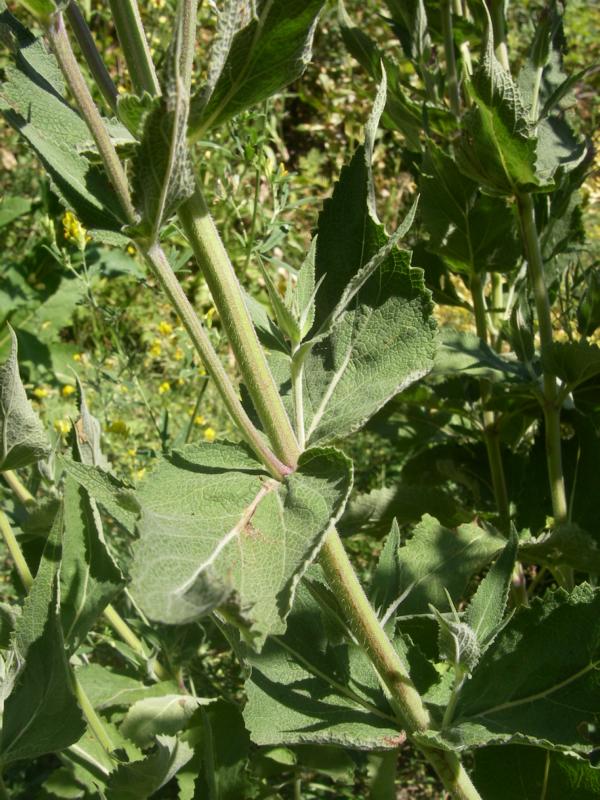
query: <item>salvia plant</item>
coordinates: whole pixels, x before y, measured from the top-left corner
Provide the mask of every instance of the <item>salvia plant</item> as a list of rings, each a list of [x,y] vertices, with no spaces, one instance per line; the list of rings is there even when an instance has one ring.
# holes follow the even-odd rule
[[[87,407],[82,384],[68,449],[53,445],[27,398],[19,372],[17,335],[0,373],[0,468],[14,499],[0,514],[0,526],[21,584],[23,602],[1,606],[2,684],[1,793],[9,797],[11,775],[18,763],[56,754],[44,791],[58,797],[147,798],[169,784],[180,799],[302,796],[302,769],[371,769],[371,797],[394,798],[397,758],[410,744],[434,770],[448,795],[459,800],[599,797],[598,720],[600,713],[600,557],[597,520],[600,352],[592,337],[600,321],[597,279],[582,267],[581,188],[592,151],[570,120],[571,92],[586,75],[565,75],[560,2],[545,7],[528,52],[511,58],[505,30],[505,2],[386,0],[378,27],[390,31],[385,46],[369,38],[340,1],[339,17],[344,43],[377,86],[363,139],[323,205],[312,244],[284,297],[265,269],[271,312],[243,292],[195,175],[213,129],[279,91],[302,75],[324,0],[226,0],[220,3],[214,44],[201,81],[195,79],[197,0],[178,0],[168,55],[155,67],[135,0],[109,0],[133,93],[118,92],[76,1],[20,0],[15,18],[0,0],[0,32],[6,57],[0,89],[1,113],[39,158],[60,201],[97,242],[135,247],[174,308],[236,427],[238,440],[184,445],[165,452],[136,489],[115,477],[102,450],[99,424]],[[243,697],[200,697],[161,631],[179,631],[210,614],[246,676]],[[224,367],[163,246],[165,227],[176,216],[210,291],[239,370],[241,393]],[[419,187],[419,198],[391,235],[378,218],[372,162],[381,131]],[[352,498],[353,472],[347,440],[365,426],[394,446],[401,467],[389,487]],[[363,586],[340,538],[359,531],[386,537],[371,578]],[[110,626],[115,657],[95,658],[91,630]],[[437,325],[433,301],[468,318],[462,330]],[[104,533],[109,523],[129,539],[133,556],[124,558]],[[45,537],[42,554],[29,559],[24,543],[32,536]],[[40,474],[49,490],[41,500],[30,477]],[[568,332],[557,342],[557,319]]]

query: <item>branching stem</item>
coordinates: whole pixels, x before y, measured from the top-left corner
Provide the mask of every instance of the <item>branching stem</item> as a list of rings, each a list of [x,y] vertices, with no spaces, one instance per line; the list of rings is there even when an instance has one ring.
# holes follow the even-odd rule
[[[451,110],[455,117],[459,117],[460,113],[460,99],[459,88],[452,23],[452,7],[449,0],[441,0],[441,16],[444,44],[444,49],[446,64],[446,76]]]
[[[127,64],[132,82],[136,93],[140,95],[145,91],[155,97],[160,94],[160,86],[150,52],[140,15],[137,0],[109,0],[112,16]]]
[[[110,75],[98,50],[86,21],[76,1],[72,0],[65,10],[71,27],[79,45],[82,54],[98,87],[111,110],[116,114],[118,93]]]

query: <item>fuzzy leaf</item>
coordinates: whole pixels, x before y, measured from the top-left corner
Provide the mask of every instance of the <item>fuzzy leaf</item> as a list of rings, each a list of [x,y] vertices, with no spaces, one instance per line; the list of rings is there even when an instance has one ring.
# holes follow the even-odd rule
[[[247,703],[244,710],[244,718],[252,739],[257,745],[334,744],[354,749],[383,750],[397,747],[405,738],[398,729],[373,670],[363,653],[354,645],[328,646],[318,607],[306,588],[300,585],[286,634],[281,637],[270,637],[260,655],[246,653],[246,659],[253,670],[246,684]]]
[[[505,538],[486,531],[474,524],[461,525],[454,531],[444,527],[433,517],[425,515],[404,547],[400,548],[398,556],[401,585],[398,593],[406,595],[399,606],[399,613],[403,615],[428,613],[430,604],[439,609],[447,606],[446,590],[455,602],[463,597],[469,580],[501,551],[505,543]]]
[[[245,109],[277,93],[300,76],[311,58],[312,43],[317,17],[325,0],[257,0],[257,16],[245,27],[234,36],[220,74],[209,97],[203,91],[192,100],[190,123],[190,134],[195,140],[211,127],[222,124]],[[220,63],[223,57],[220,52],[215,57]]]
[[[83,120],[64,100],[64,87],[56,60],[47,50],[42,39],[36,39],[7,10],[0,14],[0,27],[5,25],[11,38],[14,64],[5,65],[0,91],[0,109],[8,122],[28,142],[42,162],[51,179],[54,188],[68,208],[72,209],[87,227],[115,232],[121,229],[120,211],[116,208],[113,189],[103,171],[88,160],[83,154],[89,147],[90,134]]]
[[[441,345],[436,354],[432,374],[454,376],[461,374],[506,380],[511,379],[517,379],[529,381],[530,377],[521,364],[511,362],[497,354],[492,348],[481,340],[476,334],[446,327],[441,329]]]
[[[9,327],[11,342],[11,349],[8,359],[0,368],[0,471],[16,469],[36,462],[46,457],[50,451],[50,444],[40,421],[28,400],[20,377],[17,359],[18,345],[14,331]]]
[[[140,541],[134,545],[132,594],[149,617],[172,624],[193,620],[225,604],[260,645],[268,632],[283,632],[297,582],[310,563],[328,529],[342,511],[352,482],[349,461],[333,448],[304,451],[297,470],[280,483],[270,478],[244,446],[224,443],[187,446],[163,461],[135,493],[141,509],[139,524]]]
[[[370,585],[369,596],[375,608],[385,612],[396,598],[400,582],[400,567],[398,559],[398,555],[401,545],[401,536],[398,522],[394,519],[377,563]]]
[[[177,692],[178,687],[175,681],[163,681],[149,685],[144,685],[141,681],[119,673],[112,668],[105,667],[96,663],[89,663],[77,669],[77,677],[94,708],[100,710],[123,706],[129,706],[139,701],[154,697],[159,697]]]
[[[125,579],[109,552],[104,539],[101,520],[95,502],[71,477],[66,477],[64,489],[64,510],[62,515],[63,535],[63,555],[60,575],[61,615],[65,643],[71,652],[77,649],[106,606],[125,584]]]
[[[571,391],[581,384],[600,374],[600,347],[596,344],[590,344],[584,340],[577,342],[554,342],[550,353],[545,355],[543,362],[544,369],[557,376],[565,386],[565,391]]]
[[[457,704],[452,726],[443,732],[418,735],[421,741],[437,742],[440,746],[459,750],[504,743],[536,744],[545,748],[588,753],[591,748],[580,732],[582,724],[592,722],[600,709],[600,687],[597,678],[600,661],[600,591],[584,584],[575,588],[570,595],[560,589],[533,601],[531,607],[519,610],[484,655],[472,677],[464,686]]]
[[[156,750],[142,760],[129,764],[122,764],[111,776],[106,793],[107,800],[146,800],[172,779],[190,760],[193,756],[193,749],[187,742],[168,736],[158,736]]]
[[[47,541],[38,571],[15,630],[14,649],[18,662],[23,665],[15,686],[5,703],[0,748],[0,761],[5,764],[21,759],[31,759],[49,753],[58,752],[76,742],[85,731],[85,723],[71,687],[71,678],[65,652],[60,615],[59,573],[61,558],[62,513],[60,509]]]
[[[570,797],[579,800],[596,800],[600,795],[600,770],[594,768],[584,760],[556,752],[552,752],[539,748],[508,745],[509,746],[483,748],[475,753],[474,784],[486,800],[565,800]]]
[[[129,709],[121,725],[121,733],[129,739],[142,747],[149,745],[156,735],[174,735],[185,727],[198,708],[211,702],[210,700],[179,694],[169,694],[161,696],[146,698],[137,701]]]

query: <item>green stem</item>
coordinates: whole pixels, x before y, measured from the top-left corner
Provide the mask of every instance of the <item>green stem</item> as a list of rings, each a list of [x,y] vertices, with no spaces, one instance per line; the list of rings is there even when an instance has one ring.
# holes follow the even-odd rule
[[[71,669],[71,677],[74,692],[80,707],[86,719],[88,725],[105,751],[110,755],[116,749],[102,721],[98,715],[78,679],[75,671]]]
[[[293,400],[297,439],[301,450],[305,449],[306,436],[304,414],[303,381],[304,365],[304,358],[294,359],[295,353],[292,354],[291,375]]]
[[[441,0],[441,16],[446,66],[446,76],[448,87],[450,106],[452,112],[457,119],[460,114],[460,98],[452,24],[452,8],[450,4],[450,0]]]
[[[71,27],[79,45],[82,54],[98,87],[111,110],[116,114],[117,106],[118,92],[99,52],[87,23],[76,1],[72,0],[65,10]]]
[[[489,381],[485,379],[479,379],[480,391],[483,411],[482,416],[484,437],[492,480],[493,489],[501,526],[503,531],[508,535],[510,522],[510,510],[502,457],[495,416],[494,412],[487,408],[491,398],[491,386]],[[470,286],[474,310],[477,334],[483,342],[488,343],[488,335],[487,310],[484,296],[482,279],[479,274],[475,274],[471,277]]]
[[[153,63],[138,7],[137,0],[109,0],[112,15],[117,33],[127,64],[132,82],[136,92],[139,96],[145,91],[154,97],[160,94],[160,86]]]
[[[7,470],[1,474],[19,501],[26,507],[31,504],[36,502],[33,496],[20,480],[15,472],[11,470]]]
[[[6,785],[1,775],[0,776],[0,800],[10,800],[10,797],[7,790]]]
[[[495,48],[497,58],[504,69],[508,72],[510,71],[504,14],[504,0],[487,0],[488,5],[492,21]]]
[[[494,349],[498,352],[500,352],[502,340],[501,336],[504,308],[504,294],[502,276],[499,272],[492,272],[491,276],[492,282],[492,304],[491,319],[493,323],[494,333]]]
[[[538,120],[539,106],[539,95],[544,67],[542,66],[536,68],[532,96],[530,118],[531,122],[535,124]]]
[[[550,304],[544,276],[544,267],[535,218],[535,211],[531,194],[525,193],[517,198],[524,248],[536,307],[542,360],[542,364],[547,364],[553,348],[553,334]],[[544,367],[543,378],[543,409],[545,424],[546,455],[554,520],[556,524],[566,523],[568,519],[568,511],[563,470],[560,425],[560,400],[555,376]]]
[[[0,531],[5,541],[25,590],[29,591],[33,583],[33,577],[31,572],[23,555],[21,548],[11,527],[8,518],[4,512],[0,509]]]
[[[119,199],[128,222],[135,223],[136,215],[130,196],[128,180],[115,148],[80,70],[67,35],[62,14],[58,13],[54,17],[47,30],[48,37],[64,77],[71,92],[96,144],[111,183]]]
[[[243,408],[236,391],[225,369],[196,313],[184,292],[163,251],[159,244],[154,244],[143,251],[147,262],[179,316],[184,326],[221,396],[226,407],[245,439],[274,476],[279,478],[290,470],[273,454]]]
[[[201,191],[198,187],[196,191],[179,209],[179,218],[210,290],[221,321],[237,359],[241,374],[265,431],[275,451],[276,456],[288,466],[294,469],[299,454],[297,440],[250,318],[236,274],[212,219]]]
[[[144,659],[148,660],[149,656],[143,642],[137,636],[112,605],[108,605],[104,610],[103,615],[105,619],[122,640]],[[169,673],[156,659],[153,664],[153,670],[159,680],[166,680],[170,677]]]
[[[189,88],[191,85],[195,50],[196,34],[196,27],[198,12],[198,0],[181,0],[180,6],[181,35],[180,39],[183,44],[182,51],[180,55],[180,74],[184,85]]]

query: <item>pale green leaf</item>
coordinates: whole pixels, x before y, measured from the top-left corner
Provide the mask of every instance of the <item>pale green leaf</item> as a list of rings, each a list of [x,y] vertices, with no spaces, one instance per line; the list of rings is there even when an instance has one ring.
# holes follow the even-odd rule
[[[593,722],[600,705],[600,685],[597,678],[600,661],[600,591],[583,583],[568,594],[563,589],[549,593],[542,599],[535,599],[529,608],[521,608],[483,656],[470,680],[465,683],[458,701],[452,726],[440,733],[418,734],[420,741],[437,742],[440,746],[457,750],[504,743],[537,744],[545,748],[590,753],[591,747],[580,731],[582,724]]]
[[[308,450],[301,455],[297,470],[279,483],[270,477],[244,446],[227,443],[190,445],[164,459],[135,493],[142,512],[138,525],[141,540],[134,545],[132,593],[146,614],[154,619],[170,623],[190,622],[224,604],[260,643],[268,632],[283,632],[298,580],[313,559],[328,528],[340,515],[352,483],[348,460],[333,448]]]
[[[180,694],[167,694],[159,696],[141,699],[137,701],[130,707],[121,724],[121,733],[141,747],[148,746],[157,735],[174,735],[185,728],[193,715],[201,705],[207,705],[211,700]]]
[[[467,331],[458,331],[445,326],[441,331],[441,344],[436,354],[432,374],[436,375],[455,376],[463,374],[494,379],[531,381],[530,376],[522,365],[498,354],[475,334]]]
[[[59,752],[78,740],[85,729],[85,724],[73,692],[63,639],[60,612],[59,574],[61,558],[62,513],[60,509],[47,541],[38,571],[15,630],[14,647],[17,660],[22,666],[15,685],[4,706],[0,758],[3,764],[22,759],[31,759],[48,753]]]
[[[17,358],[18,350],[17,340],[13,330],[9,327],[11,342],[11,349],[8,359],[0,368],[0,471],[21,468],[44,458],[50,453],[50,444],[40,421],[27,398],[19,373]]]
[[[140,700],[176,693],[177,689],[177,683],[171,680],[145,685],[139,680],[116,672],[113,668],[109,668],[96,663],[89,663],[77,669],[77,677],[92,705],[98,710],[102,710],[120,706],[128,706]]]
[[[133,763],[121,765],[112,775],[109,781],[106,796],[107,800],[145,800],[150,797],[173,778],[190,760],[193,756],[193,749],[185,741],[169,736],[160,736],[157,740],[156,750],[142,760]]]
[[[4,227],[23,215],[29,212],[31,207],[31,202],[27,197],[13,196],[8,196],[0,200],[0,228]]]
[[[243,110],[264,100],[281,90],[301,75],[310,59],[316,19],[323,5],[323,0],[259,0],[256,4],[257,16],[228,42],[227,59],[223,59],[224,51],[218,47],[214,57],[213,74],[209,73],[210,83],[215,86],[208,93],[200,92],[191,103],[190,133],[195,139],[210,128],[223,123]],[[218,80],[213,75],[220,68]]]

